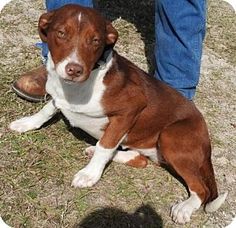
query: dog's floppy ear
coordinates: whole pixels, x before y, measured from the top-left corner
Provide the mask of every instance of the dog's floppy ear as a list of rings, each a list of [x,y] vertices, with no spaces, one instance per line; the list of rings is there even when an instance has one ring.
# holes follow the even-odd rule
[[[111,22],[107,21],[106,24],[106,44],[109,45],[114,46],[118,38],[118,33],[116,29],[112,26]]]
[[[51,22],[52,18],[52,16],[53,16],[55,12],[53,11],[51,12],[45,13],[40,16],[38,24],[38,29],[39,35],[41,39],[43,42],[47,42],[47,34],[48,28]]]

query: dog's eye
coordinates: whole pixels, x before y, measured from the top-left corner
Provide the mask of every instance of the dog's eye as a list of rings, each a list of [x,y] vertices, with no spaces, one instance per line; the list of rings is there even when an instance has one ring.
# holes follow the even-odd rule
[[[93,40],[92,40],[94,45],[99,45],[100,43],[100,39],[96,37],[94,37]]]
[[[57,37],[61,39],[64,39],[66,36],[65,32],[61,30],[57,31]]]

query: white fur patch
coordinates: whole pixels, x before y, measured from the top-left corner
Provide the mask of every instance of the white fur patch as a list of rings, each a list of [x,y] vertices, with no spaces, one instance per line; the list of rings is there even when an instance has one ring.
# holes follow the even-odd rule
[[[125,151],[117,150],[113,158],[113,161],[118,163],[122,163],[123,164],[129,162],[129,161],[134,159],[141,154],[139,152],[135,150],[131,150]],[[94,146],[90,146],[85,149],[85,154],[91,158],[94,154],[95,150],[96,147]]]
[[[81,60],[79,60],[79,56],[77,56],[76,51],[75,49],[73,52],[72,50],[72,53],[63,60],[56,65],[55,66],[55,70],[57,74],[58,75],[63,78],[66,79],[68,76],[65,70],[66,69],[66,65],[70,63],[76,63],[80,65],[82,65],[83,64]]]
[[[156,162],[156,163],[160,161],[161,160],[158,156],[158,152],[156,148],[150,148],[146,149],[135,149],[141,154],[147,157],[154,162]]]
[[[173,206],[171,212],[171,216],[173,220],[177,223],[183,224],[190,221],[190,218],[193,212],[200,208],[202,201],[201,200],[195,192],[191,191],[190,192],[190,197],[186,200]]]
[[[120,150],[118,151],[117,152],[113,158],[113,162],[114,161],[118,163],[125,163],[129,162],[129,161],[134,159],[141,154],[137,151],[133,150],[121,151]]]
[[[80,14],[78,16],[78,23],[82,22],[81,21],[82,15],[81,11]]]
[[[58,75],[53,62],[49,53],[47,68],[49,72],[48,79],[46,86],[46,90],[52,97],[55,103],[55,106],[62,111],[62,112],[70,122],[72,126],[81,128],[82,129],[94,137],[98,139],[102,136],[103,132],[102,130],[104,125],[108,123],[108,119],[105,114],[101,102],[102,97],[105,90],[105,86],[103,82],[103,79],[107,72],[110,68],[112,64],[112,54],[111,52],[107,59],[107,63],[101,68],[96,69],[92,71],[90,76],[86,81],[79,83],[71,83],[69,84],[66,82]]]

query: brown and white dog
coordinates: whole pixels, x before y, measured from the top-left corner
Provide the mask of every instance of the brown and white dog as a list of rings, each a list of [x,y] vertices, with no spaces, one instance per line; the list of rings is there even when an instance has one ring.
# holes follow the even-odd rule
[[[203,204],[206,211],[213,211],[218,209],[224,201],[227,194],[218,195],[211,159],[211,147],[207,127],[202,116],[193,103],[189,101],[173,89],[150,76],[126,59],[117,54],[113,49],[118,37],[117,31],[113,28],[111,23],[105,20],[96,10],[75,5],[68,5],[56,10],[42,15],[39,20],[39,33],[42,40],[47,43],[50,51],[47,64],[48,76],[46,87],[47,92],[52,96],[52,100],[40,111],[34,115],[17,120],[10,124],[10,129],[21,132],[39,128],[60,110],[69,121],[71,125],[82,129],[98,140],[96,146],[87,148],[93,155],[88,165],[75,175],[71,185],[75,187],[90,187],[99,181],[106,165],[111,159],[132,165],[146,164],[146,156],[154,161],[164,162],[170,168],[176,172],[185,182],[189,191],[188,199],[172,207],[172,219],[180,224],[190,221],[190,215]],[[119,145],[127,150],[125,151],[118,150]]]

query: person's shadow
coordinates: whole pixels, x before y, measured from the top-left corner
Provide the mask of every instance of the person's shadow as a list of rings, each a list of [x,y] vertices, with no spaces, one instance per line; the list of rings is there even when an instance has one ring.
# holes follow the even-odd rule
[[[130,214],[119,209],[112,207],[107,207],[100,209],[97,210],[93,212],[87,216],[80,222],[79,223],[74,225],[73,228],[162,228],[163,226],[163,222],[161,218],[150,205],[143,205],[134,212],[135,213]]]
[[[145,54],[148,64],[148,71],[152,76],[154,72],[154,55],[155,33],[155,0],[135,1],[113,0],[96,0],[95,3],[95,8],[99,10],[106,18],[112,21],[120,17],[128,22],[134,24],[141,36],[145,46]],[[137,42],[131,40],[129,42]]]

